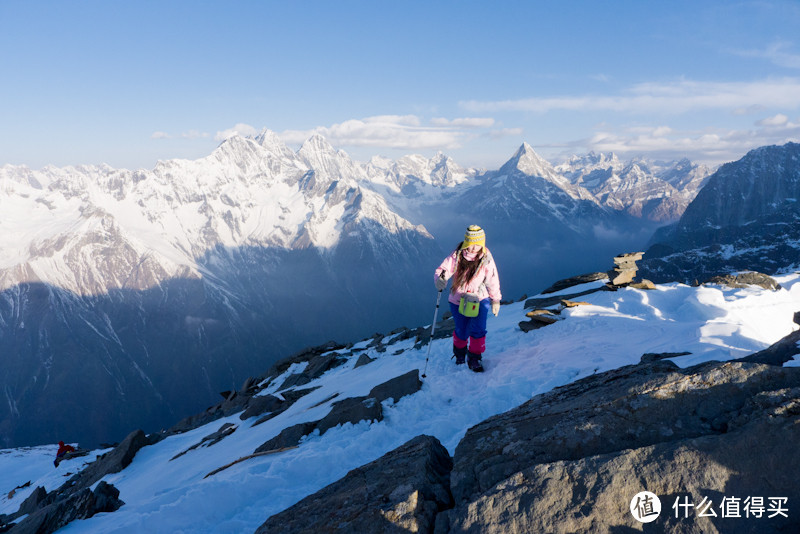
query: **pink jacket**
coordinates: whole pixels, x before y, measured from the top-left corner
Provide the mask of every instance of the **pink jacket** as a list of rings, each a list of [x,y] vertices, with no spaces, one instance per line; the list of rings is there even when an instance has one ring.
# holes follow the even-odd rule
[[[448,300],[455,305],[459,304],[462,295],[467,292],[477,293],[482,300],[488,297],[493,301],[499,302],[502,299],[497,268],[492,256],[488,249],[484,248],[484,252],[485,260],[472,279],[464,286],[457,288],[451,288],[450,294]],[[435,271],[434,281],[443,271],[445,274],[445,278],[449,279],[453,276],[457,262],[457,255],[463,251],[455,251],[447,257]]]

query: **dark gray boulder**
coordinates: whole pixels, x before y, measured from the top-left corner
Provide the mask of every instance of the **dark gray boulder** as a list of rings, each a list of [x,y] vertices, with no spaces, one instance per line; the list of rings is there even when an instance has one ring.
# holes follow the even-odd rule
[[[376,399],[379,403],[391,398],[396,402],[405,396],[415,393],[421,389],[422,383],[419,377],[419,370],[415,369],[374,387],[367,395]]]
[[[336,402],[329,413],[321,420],[317,424],[316,428],[323,434],[328,430],[342,424],[349,423],[355,424],[361,421],[381,421],[383,418],[382,404],[372,397],[357,397],[355,398],[349,398]]]
[[[357,368],[367,365],[376,360],[366,355],[368,354],[361,354],[357,360],[354,366],[354,369]]]
[[[451,505],[449,490],[449,474],[452,463],[449,454],[436,438],[422,435],[417,437],[373,462],[353,470],[340,480],[307,497],[288,509],[271,517],[257,530],[257,534],[310,534],[333,533],[386,534],[417,532],[433,532],[436,514]]]
[[[260,416],[269,412],[271,413],[281,411],[286,409],[290,403],[282,400],[273,395],[263,395],[252,397],[246,408],[240,416],[240,420],[245,420],[251,417]]]
[[[72,494],[68,497],[47,505],[35,511],[9,530],[12,534],[48,534],[56,531],[71,522],[78,519],[86,519],[98,513],[105,512],[112,512],[120,508],[125,503],[119,499],[119,490],[102,480],[93,491],[86,488]]]
[[[284,429],[276,436],[265,442],[254,451],[255,454],[296,446],[303,437],[313,432],[317,425],[318,421],[312,421],[298,424]]]

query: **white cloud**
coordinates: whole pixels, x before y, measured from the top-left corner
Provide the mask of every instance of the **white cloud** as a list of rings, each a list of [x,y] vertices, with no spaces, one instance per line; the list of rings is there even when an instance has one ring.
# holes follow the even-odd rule
[[[790,52],[788,49],[792,47],[792,43],[782,41],[776,42],[764,49],[734,51],[734,53],[743,57],[752,57],[765,59],[776,65],[787,68],[796,69],[800,69],[800,54]]]
[[[756,126],[783,126],[789,123],[788,117],[782,114],[778,114],[774,116],[766,118],[756,122]]]
[[[254,136],[259,132],[254,127],[243,123],[239,123],[231,128],[217,132],[214,138],[215,141],[221,142],[235,135],[246,136]]]
[[[572,151],[580,151],[613,152],[629,156],[640,155],[651,157],[670,159],[687,157],[692,160],[712,164],[716,164],[738,159],[754,147],[777,144],[782,144],[800,137],[800,125],[792,122],[781,114],[758,122],[755,129],[710,129],[699,131],[678,131],[666,126],[626,128],[616,131],[606,125],[604,129],[596,132],[590,138],[576,141],[566,144]]]
[[[431,124],[438,126],[447,126],[471,128],[487,128],[491,127],[495,124],[495,120],[492,118],[459,118],[453,119],[439,118],[431,119]]]
[[[616,112],[672,114],[700,110],[723,109],[735,111],[759,106],[792,109],[800,108],[800,78],[784,78],[747,82],[704,82],[685,80],[665,83],[651,82],[636,84],[621,94],[611,95],[569,95],[543,98],[535,97],[525,99],[496,101],[463,101],[458,104],[463,108],[475,112],[524,111],[543,113],[554,111],[612,111]]]
[[[172,137],[167,133],[162,131],[161,131],[157,131],[152,134],[151,135],[151,139],[168,139]]]
[[[398,149],[451,149],[460,148],[463,142],[469,135],[465,129],[484,127],[494,124],[494,119],[433,119],[427,127],[420,118],[414,115],[382,115],[358,119],[352,119],[329,126],[322,126],[307,130],[288,130],[281,133],[281,139],[290,144],[300,144],[314,134],[322,135],[334,146],[380,147]]]

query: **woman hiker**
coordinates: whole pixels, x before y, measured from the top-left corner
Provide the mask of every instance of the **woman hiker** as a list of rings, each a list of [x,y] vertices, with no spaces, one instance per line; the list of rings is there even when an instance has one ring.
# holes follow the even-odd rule
[[[448,278],[454,277],[448,300],[455,323],[455,330],[453,336],[453,352],[457,364],[463,364],[466,360],[470,369],[476,372],[483,372],[481,360],[485,347],[486,325],[489,309],[496,317],[499,311],[501,296],[497,267],[490,252],[485,246],[485,231],[477,225],[470,225],[467,230],[464,239],[435,271],[435,283],[437,290],[442,290],[446,287]]]

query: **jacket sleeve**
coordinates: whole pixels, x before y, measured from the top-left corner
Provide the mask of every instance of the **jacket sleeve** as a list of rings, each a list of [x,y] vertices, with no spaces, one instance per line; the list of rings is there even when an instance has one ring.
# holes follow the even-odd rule
[[[487,271],[485,276],[484,283],[487,289],[489,297],[493,302],[499,302],[502,298],[500,287],[499,276],[496,264],[492,258],[486,267]]]
[[[455,270],[456,262],[456,252],[454,252],[446,258],[435,271],[434,276],[434,281],[440,277],[444,272],[444,277],[447,281],[451,278]]]

